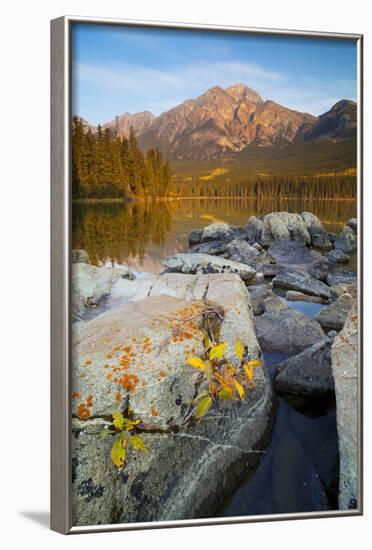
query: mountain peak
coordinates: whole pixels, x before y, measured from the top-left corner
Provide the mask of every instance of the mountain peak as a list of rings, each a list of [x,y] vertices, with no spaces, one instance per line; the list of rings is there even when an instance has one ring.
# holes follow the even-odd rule
[[[225,92],[232,97],[237,101],[242,100],[243,98],[251,102],[256,102],[254,103],[262,102],[262,98],[259,94],[249,87],[242,83],[237,83],[225,89]]]

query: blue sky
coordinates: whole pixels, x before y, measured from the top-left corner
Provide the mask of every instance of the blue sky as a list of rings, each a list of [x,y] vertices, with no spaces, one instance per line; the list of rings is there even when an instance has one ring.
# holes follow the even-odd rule
[[[84,24],[74,24],[72,32],[72,60],[73,66],[72,95],[73,113],[83,117],[93,124],[105,122],[125,112],[133,113],[148,110],[157,115],[188,99],[197,97],[207,89],[216,85],[223,87],[242,82],[255,90],[265,99],[271,99],[287,107],[317,115],[326,111],[339,99],[344,98],[356,100],[356,44],[351,41],[227,33],[145,28]]]

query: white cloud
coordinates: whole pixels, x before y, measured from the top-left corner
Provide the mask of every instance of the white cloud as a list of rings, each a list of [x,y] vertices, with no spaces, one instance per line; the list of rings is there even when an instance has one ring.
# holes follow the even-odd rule
[[[224,60],[219,62],[196,62],[185,65],[179,65],[168,70],[128,64],[98,65],[79,63],[73,65],[74,99],[74,111],[86,117],[93,123],[111,119],[116,115],[126,111],[133,112],[149,110],[157,115],[187,99],[196,97],[215,85],[226,87],[241,81],[255,90],[265,99],[272,99],[290,108],[318,115],[327,110],[337,101],[342,98],[355,99],[355,82],[351,80],[341,80],[329,82],[298,76],[294,82],[285,74],[267,69],[259,64],[232,60]],[[89,113],[86,107],[89,102]]]

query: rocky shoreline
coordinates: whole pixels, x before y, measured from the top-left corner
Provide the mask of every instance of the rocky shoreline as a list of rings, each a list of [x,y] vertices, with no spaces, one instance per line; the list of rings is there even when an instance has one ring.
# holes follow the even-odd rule
[[[243,228],[218,222],[189,233],[189,251],[165,258],[163,274],[136,273],[124,266],[110,268],[91,265],[86,251],[73,250],[72,279],[73,348],[73,523],[79,525],[210,517],[216,514],[222,501],[234,488],[242,475],[254,471],[268,443],[275,407],[275,390],[311,399],[336,394],[340,458],[339,508],[345,509],[357,507],[357,441],[357,275],[346,267],[357,246],[357,220],[349,220],[338,236],[328,233],[313,213],[274,212],[262,217],[251,216]],[[203,423],[190,421],[190,408],[198,383],[186,359],[189,354],[200,356],[203,352],[203,323],[210,308],[217,308],[220,318],[218,331],[232,362],[234,343],[238,338],[249,350],[250,356],[263,362],[265,354],[278,354],[284,357],[273,366],[256,369],[254,386],[242,402],[228,401],[207,415]],[[110,416],[115,409],[126,410],[129,406],[141,416],[143,426],[152,427],[140,433],[151,452],[129,457],[124,469],[118,472],[110,461],[110,440],[99,438],[99,433],[111,423]],[[319,308],[313,318],[294,308],[296,304],[306,304]],[[123,363],[126,379],[136,383],[124,384]]]

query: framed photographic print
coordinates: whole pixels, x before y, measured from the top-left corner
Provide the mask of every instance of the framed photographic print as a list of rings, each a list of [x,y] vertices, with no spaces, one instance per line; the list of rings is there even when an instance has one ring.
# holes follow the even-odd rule
[[[52,21],[52,470],[52,529],[66,533],[362,514],[362,366],[361,362],[362,170],[362,35],[354,35],[64,17]]]

